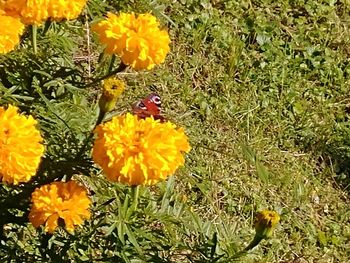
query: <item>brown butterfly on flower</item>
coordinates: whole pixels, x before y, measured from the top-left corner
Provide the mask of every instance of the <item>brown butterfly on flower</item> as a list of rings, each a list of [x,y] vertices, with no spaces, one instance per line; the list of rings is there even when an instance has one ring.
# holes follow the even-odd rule
[[[159,95],[155,93],[152,93],[148,95],[148,96],[132,105],[132,110],[133,114],[138,116],[139,118],[144,119],[153,116],[154,120],[159,120],[162,122],[166,121],[165,117],[161,115],[161,99]]]

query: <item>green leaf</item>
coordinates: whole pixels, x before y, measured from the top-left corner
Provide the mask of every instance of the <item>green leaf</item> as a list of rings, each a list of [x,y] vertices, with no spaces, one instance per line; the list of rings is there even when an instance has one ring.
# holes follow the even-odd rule
[[[325,232],[324,232],[320,230],[319,230],[317,234],[318,240],[322,247],[323,245],[323,247],[327,246],[328,241],[326,236]]]
[[[128,239],[133,245],[138,252],[139,254],[143,255],[143,252],[136,239],[133,232],[131,231],[130,230],[126,224],[124,227],[125,234],[128,236]]]

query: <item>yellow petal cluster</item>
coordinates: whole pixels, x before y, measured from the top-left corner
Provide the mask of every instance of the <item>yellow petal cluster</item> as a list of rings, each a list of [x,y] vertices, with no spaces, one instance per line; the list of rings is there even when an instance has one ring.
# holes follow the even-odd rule
[[[60,21],[58,20],[66,19],[68,20],[77,18],[86,4],[87,0],[50,0],[49,3],[49,7],[48,11],[51,19]]]
[[[128,113],[126,115],[116,116],[109,122],[99,125],[95,130],[97,137],[94,143],[92,155],[95,162],[100,165],[109,180],[126,183],[130,185],[139,185],[141,184],[150,185],[164,179],[173,174],[178,167],[184,164],[183,152],[189,152],[190,150],[188,139],[182,128],[178,128],[170,122],[161,123],[160,121],[152,118],[140,119],[136,116]]]
[[[48,185],[45,185],[38,188],[32,193],[32,204],[29,216],[29,220],[36,228],[43,224],[46,232],[53,233],[59,224],[59,220],[63,220],[66,230],[70,232],[74,232],[74,227],[83,223],[84,220],[90,218],[90,214],[89,207],[91,203],[90,199],[88,197],[86,189],[73,181],[67,182],[55,182]]]
[[[19,114],[16,107],[9,105],[7,109],[0,107],[0,181],[1,181],[11,184],[16,184],[29,181],[31,177],[35,175],[45,148],[42,144],[43,140],[39,132],[36,128],[37,121],[31,116],[27,117]]]
[[[20,12],[26,1],[24,0],[0,0],[0,9],[2,14],[6,14],[6,15],[14,17],[18,17],[20,16]]]
[[[151,69],[156,65],[164,62],[166,56],[169,51],[170,38],[166,30],[160,30],[158,21],[152,14],[141,14],[136,17],[135,14],[121,13],[118,15],[109,13],[107,18],[93,25],[91,29],[98,34],[100,42],[106,46],[106,52],[110,54],[117,54],[125,65],[129,65],[136,70],[147,69]]]
[[[44,21],[48,19],[49,15],[48,10],[48,5],[50,0],[0,0],[0,9],[4,10],[8,16],[19,17],[23,23],[28,24],[40,24]]]
[[[267,238],[271,237],[272,234],[275,227],[278,223],[280,221],[280,217],[278,213],[274,211],[267,210],[263,210],[259,212],[258,212],[255,219],[255,226],[256,234],[261,237],[263,238]]]
[[[69,19],[73,19],[77,17],[82,11],[87,1],[88,0],[0,0],[0,9],[4,11],[7,15],[15,17],[19,17],[23,23],[28,24],[40,24],[49,18],[56,20]]]
[[[18,44],[20,40],[20,36],[22,35],[24,29],[24,25],[22,24],[18,18],[15,18],[10,16],[2,15],[0,13],[0,54],[4,54],[9,52],[13,50]]]

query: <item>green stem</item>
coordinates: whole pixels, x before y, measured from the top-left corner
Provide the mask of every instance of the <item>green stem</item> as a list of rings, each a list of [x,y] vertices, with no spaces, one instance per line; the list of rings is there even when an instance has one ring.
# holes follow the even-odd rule
[[[132,210],[133,212],[136,211],[138,204],[139,199],[140,187],[138,184],[136,187],[135,185],[132,189],[133,193],[133,199]]]
[[[101,124],[105,116],[106,112],[104,112],[100,110],[99,114],[94,127],[90,134],[86,139],[81,149],[78,153],[76,158],[80,158],[83,154],[92,138],[93,138],[94,133],[93,132],[98,125]],[[121,62],[121,63],[118,68],[114,71],[110,72],[105,76],[99,79],[98,79],[87,85],[87,87],[97,83],[108,77],[113,75],[126,69],[127,66]],[[114,62],[111,61],[111,66]],[[115,60],[115,55],[114,58]]]
[[[237,260],[238,259],[248,254],[249,250],[253,249],[255,247],[264,239],[263,237],[259,235],[255,235],[254,238],[248,246],[242,250],[238,252],[229,258],[229,262],[236,262]]]
[[[124,71],[127,67],[124,63],[121,62],[119,66],[116,70],[114,70],[99,78],[94,80],[88,84],[87,83],[86,87],[90,87],[93,86],[101,81],[110,77],[120,72]]]
[[[106,113],[100,110],[96,123],[93,129],[88,137],[86,138],[84,143],[82,147],[78,153],[76,157],[77,159],[81,157],[86,149],[89,143],[93,137],[94,133],[93,132],[96,127],[102,122]],[[114,54],[112,58],[110,65],[109,72],[108,74],[100,78],[95,80],[88,84],[87,85],[86,87],[92,86],[101,81],[107,78],[125,70],[127,66],[121,62],[121,63],[117,69],[113,71],[110,71],[113,66],[115,58]]]
[[[45,36],[49,29],[52,23],[51,19],[47,19],[49,20],[46,20],[44,27],[44,29],[41,35],[44,36]]]
[[[264,238],[259,235],[255,235],[254,239],[251,242],[243,251],[247,252],[248,251],[252,249],[258,245]]]
[[[37,25],[32,25],[31,30],[32,28],[32,43],[34,54],[37,54]]]
[[[104,60],[105,56],[105,52],[101,52],[98,59],[98,64],[102,64],[100,63]]]
[[[94,132],[93,132],[97,126],[101,123],[104,118],[105,114],[105,112],[102,112],[100,109],[100,111],[95,124],[94,127],[88,137],[86,138],[82,147],[78,153],[76,157],[76,159],[79,159],[83,154],[87,147],[94,135]]]
[[[103,119],[104,119],[106,112],[104,112],[100,110],[99,113],[96,123],[93,130],[100,124],[101,124]]]
[[[113,54],[111,58],[108,70],[108,73],[111,73],[113,69],[114,64],[116,59],[116,56]]]

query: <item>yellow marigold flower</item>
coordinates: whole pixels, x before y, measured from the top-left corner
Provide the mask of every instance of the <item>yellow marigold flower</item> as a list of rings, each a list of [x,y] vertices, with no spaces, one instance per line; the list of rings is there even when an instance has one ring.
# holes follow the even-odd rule
[[[123,81],[119,79],[115,78],[111,78],[107,79],[103,82],[102,95],[99,101],[99,106],[101,111],[103,112],[107,112],[111,111],[114,107],[117,100],[118,99],[125,89],[125,85]]]
[[[119,16],[111,13],[109,13],[107,18],[93,25],[91,29],[98,34],[100,42],[106,46],[106,52],[112,54],[116,54],[121,57],[123,63],[132,67],[137,70],[146,69],[151,69],[156,65],[164,62],[166,56],[169,51],[169,47],[170,39],[167,31],[159,29],[159,23],[153,15],[149,14],[141,14],[136,18],[134,14],[121,13]]]
[[[54,20],[59,20],[66,19],[68,20],[77,18],[86,4],[87,0],[50,0],[49,3],[49,10],[48,8],[49,16]]]
[[[259,212],[258,211],[255,221],[255,227],[256,233],[264,238],[270,238],[272,234],[275,227],[278,223],[280,221],[280,217],[277,212],[268,210],[263,210]]]
[[[28,24],[40,24],[44,21],[48,19],[49,16],[48,11],[48,5],[50,0],[0,0],[0,9],[4,10],[8,16],[19,17],[23,23]]]
[[[0,54],[4,54],[9,52],[13,50],[19,42],[24,29],[24,25],[21,23],[19,19],[12,17],[0,14]]]
[[[184,164],[183,152],[190,152],[190,147],[187,137],[182,128],[176,128],[176,125],[169,122],[163,123],[152,118],[140,119],[136,116],[128,113],[126,115],[116,116],[109,122],[99,125],[95,130],[97,137],[94,143],[92,155],[94,161],[101,166],[104,172],[109,180],[127,183],[130,185],[139,185],[141,184],[150,185],[167,178],[167,176],[172,175],[178,167]]]
[[[29,215],[29,219],[33,226],[37,228],[41,225],[45,225],[45,231],[51,233],[53,232],[59,224],[59,219],[64,221],[64,224],[67,231],[73,232],[74,226],[82,224],[84,220],[90,218],[90,212],[88,208],[91,203],[90,199],[88,197],[86,189],[73,181],[67,182],[55,182],[48,185],[45,185],[38,188],[32,193],[32,206]]]
[[[33,175],[35,175],[45,148],[42,144],[43,139],[35,126],[38,122],[31,116],[27,117],[19,114],[16,107],[9,105],[7,109],[0,107],[0,180],[10,184],[16,184],[29,181]]]

